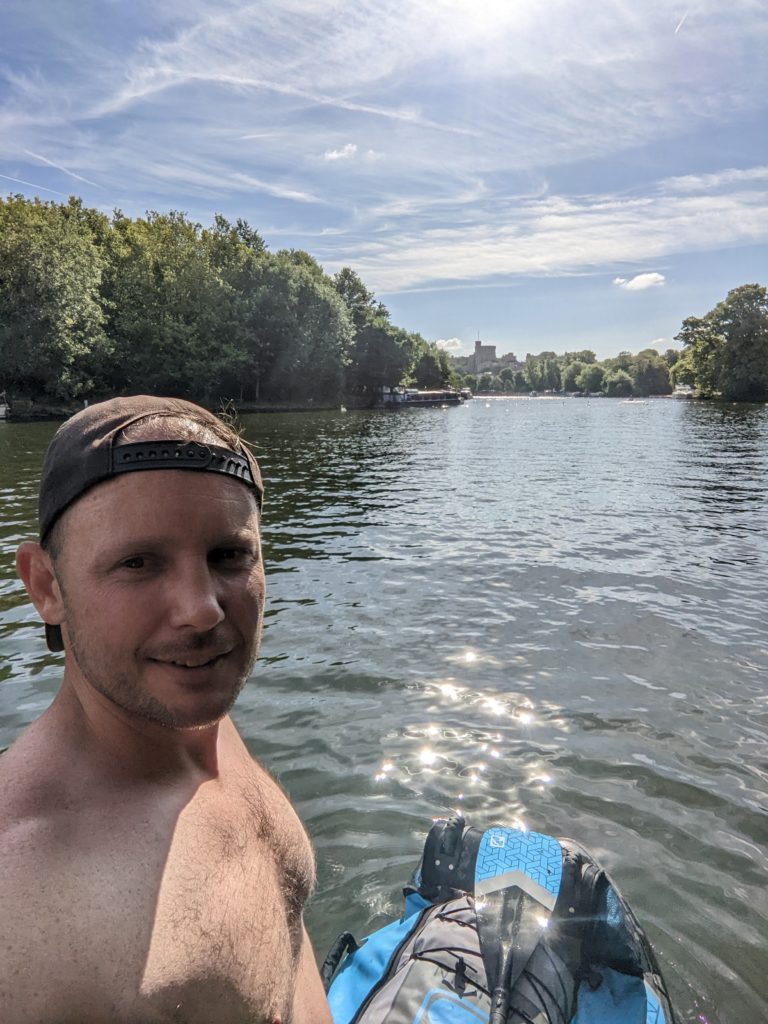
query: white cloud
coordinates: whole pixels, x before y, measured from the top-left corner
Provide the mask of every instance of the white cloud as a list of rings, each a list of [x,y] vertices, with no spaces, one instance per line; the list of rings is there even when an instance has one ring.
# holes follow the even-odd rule
[[[461,350],[464,346],[462,340],[456,337],[448,339],[440,339],[435,341],[436,347],[450,351],[456,351]]]
[[[352,143],[348,143],[339,149],[331,150],[327,150],[324,154],[324,159],[328,161],[347,160],[355,157],[358,148],[356,144]]]
[[[499,201],[445,208],[406,218],[400,229],[378,234],[375,240],[359,227],[359,239],[349,236],[316,256],[332,272],[351,264],[376,293],[392,292],[462,281],[474,283],[519,277],[564,276],[605,271],[620,264],[657,263],[677,253],[714,250],[768,242],[768,194],[755,190],[711,195],[661,195],[629,198],[610,194],[586,196],[548,196],[528,201]],[[656,276],[643,274],[621,280],[635,289],[660,285]]]
[[[619,277],[614,278],[613,283],[625,290],[634,291],[645,290],[649,288],[661,286],[665,284],[665,276],[656,272],[639,274],[630,279]]]

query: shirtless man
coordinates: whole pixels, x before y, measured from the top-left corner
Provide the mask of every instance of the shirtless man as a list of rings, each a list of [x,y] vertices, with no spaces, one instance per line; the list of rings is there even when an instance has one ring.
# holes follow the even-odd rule
[[[330,1014],[302,920],[302,908],[314,882],[314,861],[307,835],[283,792],[249,754],[228,714],[258,655],[265,589],[259,530],[261,482],[255,459],[233,431],[215,417],[191,403],[145,397],[112,400],[83,410],[60,428],[45,458],[40,493],[41,543],[24,542],[17,553],[18,571],[43,622],[50,648],[65,651],[63,682],[54,702],[0,759],[0,1021],[4,1024],[147,1024],[331,1024]]]

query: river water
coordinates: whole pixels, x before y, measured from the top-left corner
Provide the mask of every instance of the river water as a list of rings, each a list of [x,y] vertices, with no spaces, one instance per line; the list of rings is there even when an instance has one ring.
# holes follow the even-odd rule
[[[316,843],[320,882],[307,919],[319,954],[344,927],[360,934],[400,911],[402,886],[414,865],[432,818],[460,807],[475,826],[506,822],[577,839],[597,853],[633,905],[656,948],[682,1021],[698,1024],[760,1024],[768,1019],[768,617],[768,409],[676,401],[476,399],[461,407],[381,413],[345,412],[248,416],[246,433],[257,443],[267,486],[264,527],[269,575],[269,598],[262,657],[234,715],[251,748],[275,773],[296,803]],[[45,651],[40,626],[13,573],[13,549],[20,538],[34,532],[37,470],[55,424],[0,423],[2,522],[0,745],[4,745],[49,703],[60,675],[60,658]]]

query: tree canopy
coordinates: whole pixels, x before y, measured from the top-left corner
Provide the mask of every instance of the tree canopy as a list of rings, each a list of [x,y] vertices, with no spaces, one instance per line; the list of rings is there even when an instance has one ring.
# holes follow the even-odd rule
[[[389,311],[349,266],[330,277],[309,253],[292,248],[270,252],[260,233],[241,218],[233,224],[219,214],[207,229],[175,210],[132,219],[117,211],[110,218],[73,197],[63,204],[12,195],[0,200],[0,387],[10,395],[57,403],[138,391],[173,394],[211,403],[221,400],[335,404],[343,395],[373,403],[382,388],[401,384],[423,388],[467,386],[473,390],[512,393],[575,391],[621,396],[669,394],[675,384],[691,384],[700,395],[743,401],[768,401],[768,290],[759,284],[742,284],[704,316],[685,319],[676,338],[683,349],[625,351],[599,362],[592,349],[527,354],[522,364],[510,353],[480,376],[459,377],[457,363],[445,350],[392,323]]]
[[[676,377],[681,383],[684,372],[700,393],[711,396],[719,394],[726,399],[737,401],[768,401],[768,289],[757,284],[746,284],[730,291],[724,300],[702,317],[690,317],[685,320],[676,339],[685,345],[684,355],[674,368]]]
[[[141,391],[174,394],[212,403],[221,399],[332,404],[348,393],[373,402],[382,385],[449,386],[456,378],[447,354],[420,336],[392,324],[388,311],[350,267],[330,277],[309,253],[291,248],[271,253],[258,231],[240,218],[233,224],[219,214],[207,229],[179,212],[152,212],[133,220],[117,210],[111,218],[72,199],[62,204],[12,196],[0,201],[0,387],[13,396],[54,402]]]

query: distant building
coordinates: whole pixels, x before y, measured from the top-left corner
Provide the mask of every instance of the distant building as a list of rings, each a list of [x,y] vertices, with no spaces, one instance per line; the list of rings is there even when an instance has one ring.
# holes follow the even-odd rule
[[[496,349],[496,345],[484,345],[479,338],[475,343],[474,353],[469,358],[469,366],[470,372],[477,374],[493,368],[497,362]]]

